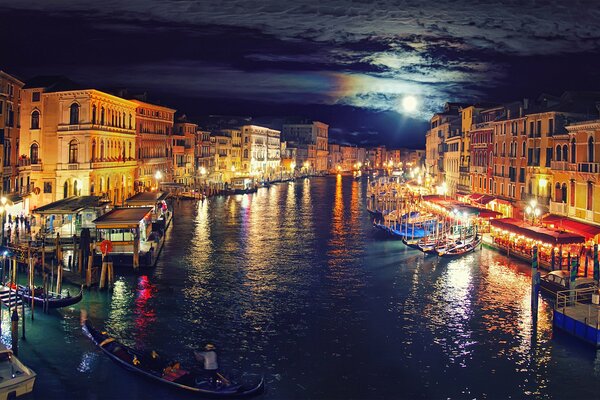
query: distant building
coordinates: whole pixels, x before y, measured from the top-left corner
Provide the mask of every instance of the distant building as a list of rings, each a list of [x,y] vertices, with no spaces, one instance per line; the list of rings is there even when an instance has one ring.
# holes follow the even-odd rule
[[[172,137],[173,167],[173,182],[183,186],[185,190],[190,190],[196,183],[195,145],[196,140],[197,124],[188,121],[184,114],[175,124]]]
[[[314,121],[310,124],[284,124],[282,128],[282,136],[284,140],[296,143],[300,147],[311,145],[315,146],[315,154],[313,163],[311,164],[314,172],[326,172],[328,168],[328,125],[318,121]],[[308,147],[306,147],[306,154],[310,153]]]
[[[279,172],[280,158],[280,135],[280,131],[260,126],[252,125],[245,125],[241,127],[242,137],[242,168],[244,172],[258,177],[261,179],[274,179]]]
[[[147,190],[158,185],[155,175],[157,171],[161,171],[163,183],[172,181],[174,172],[172,148],[172,138],[175,109],[149,103],[136,99],[130,101],[136,104],[136,142],[137,162],[138,166],[136,175],[135,186],[137,192]]]

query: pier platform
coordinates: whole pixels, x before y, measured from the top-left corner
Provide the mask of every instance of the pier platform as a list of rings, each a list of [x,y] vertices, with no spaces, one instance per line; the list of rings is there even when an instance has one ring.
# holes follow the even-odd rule
[[[558,329],[581,340],[600,348],[600,305],[596,304],[598,301],[598,288],[587,288],[583,289],[561,291],[557,293],[557,299],[553,313],[553,326]]]

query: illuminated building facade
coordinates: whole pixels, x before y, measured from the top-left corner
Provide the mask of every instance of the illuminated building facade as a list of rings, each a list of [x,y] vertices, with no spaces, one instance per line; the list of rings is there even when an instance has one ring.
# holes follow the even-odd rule
[[[63,90],[61,82],[43,77],[29,81],[23,89],[21,124],[24,128],[21,133],[20,151],[23,155],[19,173],[21,179],[31,187],[30,208],[71,196],[88,195],[103,195],[114,204],[123,204],[124,200],[134,193],[134,182],[137,165],[135,158],[136,126],[136,103],[93,89],[77,90]]]
[[[174,125],[172,138],[173,164],[173,182],[180,184],[187,190],[194,186],[196,170],[195,165],[195,154],[197,125],[188,121],[186,117],[182,116]]]
[[[136,190],[141,192],[157,186],[155,175],[158,170],[163,174],[163,181],[170,182],[173,178],[173,171],[172,136],[173,130],[175,109],[152,104],[135,99],[131,100],[136,106],[136,151],[138,167],[136,177]]]
[[[26,181],[21,184],[18,175],[18,165],[20,129],[21,97],[22,95],[21,90],[25,84],[20,80],[0,70],[0,144],[2,147],[2,161],[0,165],[2,169],[2,194],[16,193],[28,193],[29,187]]]

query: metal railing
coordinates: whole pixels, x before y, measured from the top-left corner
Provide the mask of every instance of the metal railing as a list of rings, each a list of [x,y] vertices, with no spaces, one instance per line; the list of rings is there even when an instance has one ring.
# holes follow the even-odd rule
[[[559,311],[564,315],[568,316],[598,329],[600,320],[600,306],[592,302],[593,296],[598,294],[598,288],[596,287],[559,291],[556,298],[555,309]]]

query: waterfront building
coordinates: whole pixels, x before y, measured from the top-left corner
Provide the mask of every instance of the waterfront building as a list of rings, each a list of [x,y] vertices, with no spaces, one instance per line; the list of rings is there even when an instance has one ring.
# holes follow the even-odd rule
[[[196,133],[198,127],[195,123],[189,122],[184,114],[174,125],[172,137],[172,142],[173,182],[183,186],[187,191],[195,185],[196,169],[195,161]]]
[[[492,195],[493,181],[493,161],[494,139],[494,121],[501,118],[504,113],[504,106],[499,106],[484,110],[479,113],[478,123],[472,124],[470,132],[470,161],[469,168],[471,187],[472,194],[488,195]]]
[[[456,137],[456,132],[460,130],[459,108],[465,106],[463,105],[456,103],[446,103],[442,112],[434,114],[430,120],[430,128],[426,133],[426,169],[434,184],[439,184],[446,183],[447,190],[447,194],[452,194],[457,188],[459,177],[458,165],[460,158],[459,144],[453,147],[457,147],[453,152],[449,161],[444,160],[447,147],[446,139]],[[454,185],[452,186],[446,180],[446,168],[456,169],[456,171],[452,176]],[[452,142],[459,142],[455,138]]]
[[[290,146],[288,142],[281,142],[281,148],[280,155],[281,159],[280,164],[280,169],[283,177],[290,177],[294,176],[295,172],[298,167],[297,156],[297,148]]]
[[[406,149],[393,149],[391,150],[387,150],[386,154],[388,166],[391,161],[392,165],[392,166],[396,167],[400,165],[401,161],[403,164],[403,160],[402,156],[403,152],[406,156],[407,152]]]
[[[361,163],[362,166],[366,165],[367,157],[366,153],[366,149],[363,147],[358,147],[357,150],[357,162]]]
[[[300,145],[304,145],[308,154],[309,149],[308,145],[314,145],[316,153],[311,165],[315,172],[326,172],[328,168],[328,125],[318,121],[314,121],[309,124],[305,123],[301,124],[284,124],[282,128],[282,136],[284,140],[294,142]]]
[[[296,161],[297,159],[296,168],[299,169],[302,173],[309,174],[315,172],[316,154],[316,145],[306,144],[294,144],[292,145],[296,146]]]
[[[175,109],[153,104],[132,98],[131,102],[136,103],[136,141],[137,169],[135,183],[136,191],[142,191],[157,187],[158,183],[155,175],[157,171],[161,172],[163,181],[169,182],[173,180],[174,165],[172,136],[173,130]]]
[[[134,182],[137,165],[135,158],[136,128],[136,103],[93,89],[76,89],[71,82],[59,77],[41,77],[30,80],[23,88],[21,123],[20,151],[23,155],[22,165],[19,169],[20,178],[32,189],[33,194],[30,198],[30,207],[35,207],[71,196],[90,195],[102,195],[115,204],[122,204],[134,191]]]
[[[242,139],[242,168],[244,172],[262,179],[271,179],[275,177],[279,170],[281,146],[280,143],[280,131],[256,125],[245,125],[241,127]]]
[[[357,158],[358,154],[357,147],[353,146],[342,145],[340,146],[341,158],[341,171],[352,171],[357,169]]]
[[[225,132],[218,132],[210,134],[211,147],[214,147],[214,163],[213,161],[214,168],[208,178],[218,184],[223,184],[230,181],[235,171],[232,171],[231,153],[232,147],[231,143],[232,143],[231,137]]]
[[[470,150],[471,150],[471,132],[475,125],[481,121],[480,114],[484,109],[493,107],[493,105],[479,103],[467,106],[460,108],[461,120],[460,155],[459,168],[459,182],[457,188],[460,191],[464,193],[470,193],[472,185],[471,183],[470,164],[472,162]]]
[[[238,173],[249,173],[250,171],[245,168],[242,162],[242,133],[241,129],[228,128],[230,129],[221,129],[221,133],[231,137],[231,164],[230,168],[234,171]]]
[[[329,143],[328,150],[329,148],[328,165],[328,171],[332,173],[336,173],[340,171],[342,167],[341,165],[342,161],[342,156],[339,144]]]
[[[18,79],[0,70],[0,146],[2,146],[2,161],[0,165],[2,169],[2,193],[7,195],[11,194],[28,194],[30,186],[23,188],[23,184],[27,185],[26,181],[20,184],[18,169],[18,159],[20,131],[21,105],[21,93],[24,83]],[[14,201],[18,201],[16,196],[11,196]],[[39,125],[39,118],[37,122]]]
[[[600,119],[571,123],[565,127],[565,132],[554,136],[554,159],[552,163],[552,171],[554,190],[552,199],[550,203],[550,212],[557,215],[566,216],[585,222],[600,224]]]

